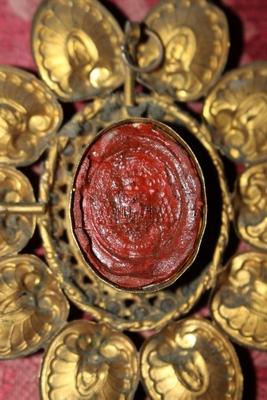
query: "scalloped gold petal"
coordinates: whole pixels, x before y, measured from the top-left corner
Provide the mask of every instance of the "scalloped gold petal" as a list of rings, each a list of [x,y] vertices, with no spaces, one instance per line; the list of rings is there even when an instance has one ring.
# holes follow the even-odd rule
[[[237,187],[235,199],[236,217],[236,226],[239,236],[249,244],[261,250],[267,251],[267,162],[261,162],[263,163],[256,164],[246,169],[239,177],[237,183]]]
[[[18,256],[2,259],[0,261],[0,359],[7,359],[27,355],[36,351],[45,345],[48,341],[62,325],[67,318],[69,307],[67,300],[61,291],[58,282],[48,268],[41,260],[34,256],[30,255],[18,255]]]
[[[112,329],[107,326],[83,320],[78,321],[74,321],[65,326],[61,331],[53,340],[48,349],[43,362],[41,377],[41,392],[43,400],[61,400],[67,398],[73,400],[92,399],[107,400],[129,400],[133,398],[138,382],[138,362],[136,349],[132,343],[125,335]]]
[[[220,326],[232,339],[241,344],[262,350],[267,350],[267,314],[266,310],[267,292],[267,254],[252,252],[247,252],[236,256],[232,259],[226,271],[220,278],[212,296],[211,307],[212,314],[215,320]]]
[[[123,34],[118,24],[111,14],[97,0],[48,0],[41,5],[35,17],[32,36],[33,52],[41,77],[54,92],[64,101],[84,100],[100,96],[112,91],[123,83],[124,77],[124,68],[120,52],[120,46],[123,40]]]
[[[45,85],[31,74],[29,73],[12,67],[0,66],[0,162],[17,166],[23,166],[28,165],[37,160],[49,144],[51,139],[60,125],[62,120],[62,109],[55,97]]]
[[[212,129],[215,143],[225,155],[234,161],[245,163],[251,163],[262,161],[267,158],[267,96],[266,92],[267,86],[267,62],[257,62],[231,71],[223,76],[208,96],[205,102],[203,112],[204,117]]]
[[[35,216],[30,214],[0,214],[0,257],[5,257],[16,253],[23,249],[34,233],[36,222]],[[35,201],[33,190],[29,180],[20,172],[11,166],[0,165],[0,202],[5,203],[9,202],[14,203],[23,203],[25,202],[34,203]]]
[[[232,346],[218,330],[210,323],[203,319],[189,318],[184,320],[170,324],[157,334],[146,341],[141,350],[141,372],[142,380],[149,395],[155,400],[191,400],[195,399],[210,400],[219,399],[236,400],[242,398],[243,379],[238,359]]]
[[[229,40],[227,20],[220,9],[204,0],[162,0],[157,6],[153,8],[145,19],[145,23],[152,31],[156,32],[164,45],[165,53],[162,65],[156,70],[151,73],[141,75],[142,82],[161,94],[166,94],[180,101],[188,101],[197,99],[206,94],[218,79],[224,68],[228,54]],[[138,62],[143,67],[148,65],[158,57],[158,51],[152,39],[139,50]]]

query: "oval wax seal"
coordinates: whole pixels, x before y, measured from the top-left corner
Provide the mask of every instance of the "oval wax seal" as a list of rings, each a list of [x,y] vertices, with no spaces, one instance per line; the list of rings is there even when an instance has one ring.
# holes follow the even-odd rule
[[[107,283],[119,289],[135,291],[158,290],[171,284],[191,265],[197,254],[205,228],[206,218],[206,199],[204,179],[199,165],[192,151],[176,132],[164,124],[152,120],[139,118],[114,124],[100,132],[85,151],[78,166],[74,179],[70,207],[70,216],[73,233],[85,261],[95,274]]]

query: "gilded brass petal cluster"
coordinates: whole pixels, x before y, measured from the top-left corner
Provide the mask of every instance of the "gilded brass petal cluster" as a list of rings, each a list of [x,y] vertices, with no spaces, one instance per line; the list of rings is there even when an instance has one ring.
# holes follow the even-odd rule
[[[234,161],[246,164],[247,168],[239,175],[234,195],[235,222],[238,235],[251,246],[266,253],[267,247],[267,194],[266,190],[267,178],[267,166],[266,162],[267,152],[267,132],[265,123],[267,106],[266,88],[267,62],[258,62],[230,72],[221,79],[206,100],[203,111],[204,116],[211,128],[215,143],[225,155]],[[211,311],[215,320],[231,338],[241,344],[263,350],[267,350],[265,305],[266,301],[266,272],[267,254],[251,251],[235,256],[219,276],[211,301]]]
[[[41,391],[43,400],[55,400],[70,399],[74,400],[91,399],[103,400],[108,399],[129,400],[133,398],[139,380],[138,367],[138,359],[136,349],[130,340],[123,334],[113,330],[107,326],[86,321],[74,321],[65,326],[50,345],[45,356],[42,368],[42,374]]]
[[[95,0],[49,0],[42,3],[35,17],[33,28],[33,54],[41,76],[50,88],[64,101],[83,100],[109,93],[124,82],[124,67],[121,57],[120,46],[123,40],[123,34],[118,24],[108,10]]]
[[[47,147],[51,139],[60,125],[62,120],[62,111],[54,96],[44,84],[38,80],[31,74],[18,69],[4,66],[0,66],[0,163],[6,163],[11,165],[20,166],[28,165],[36,161]]]
[[[236,203],[237,229],[242,239],[251,245],[259,249],[260,250],[267,251],[267,162],[263,162],[254,165],[246,169],[240,176],[237,183]]]
[[[166,94],[181,101],[188,101],[197,99],[206,94],[208,90],[219,78],[227,60],[229,43],[227,21],[222,11],[215,6],[203,0],[194,1],[190,0],[162,0],[157,6],[153,8],[145,19],[146,25],[160,37],[165,49],[165,56],[161,66],[151,73],[142,75],[140,80],[161,94]],[[139,52],[139,64],[143,67],[151,63],[158,55],[158,50],[154,40],[150,40]]]
[[[13,167],[0,164],[0,222],[1,226],[0,233],[0,257],[3,257],[15,254],[24,248],[34,232],[36,223],[36,217],[32,214],[20,214],[22,213],[11,214],[5,212],[6,204],[20,205],[22,203],[34,203],[35,201],[32,187],[25,175],[24,175]]]
[[[267,62],[258,62],[232,71],[226,74],[218,83],[206,99],[203,112],[204,117],[212,129],[214,142],[220,149],[224,153],[234,161],[244,163],[252,163],[266,159],[267,155],[267,97],[266,93],[267,83]]]
[[[125,48],[128,36],[123,34],[115,19],[97,0],[47,0],[41,4],[33,24],[32,47],[39,73],[50,89],[63,101],[86,100],[101,96],[88,104],[59,130],[62,118],[61,108],[48,88],[31,74],[9,67],[0,67],[0,359],[26,355],[47,346],[41,373],[41,395],[43,400],[82,399],[133,399],[138,384],[140,368],[143,384],[152,400],[241,399],[243,380],[237,356],[228,340],[207,320],[191,318],[166,325],[170,321],[189,312],[205,290],[212,288],[211,313],[217,324],[236,342],[262,350],[267,350],[266,282],[267,253],[251,251],[232,258],[226,268],[220,270],[223,254],[229,238],[229,225],[235,214],[237,232],[246,242],[262,251],[267,251],[267,195],[266,191],[267,175],[266,87],[267,62],[260,62],[232,71],[220,80],[206,99],[203,110],[204,123],[200,123],[177,107],[174,100],[185,101],[197,99],[206,94],[218,80],[226,62],[229,44],[227,21],[223,13],[205,0],[162,0],[145,18],[147,41],[141,44],[137,41],[134,56],[123,62],[121,44]],[[206,179],[208,210],[208,221],[202,248],[190,271],[168,289],[146,294],[119,292],[100,281],[89,270],[72,238],[69,216],[69,200],[75,166],[84,147],[90,143],[101,129],[122,118],[146,117],[167,123],[186,140],[198,157]],[[232,206],[222,164],[213,143],[232,160],[250,165],[238,178]],[[29,180],[14,167],[26,166],[36,161],[49,145],[39,185],[39,199],[37,204]],[[19,253],[34,233],[36,223],[39,227],[48,266],[34,256]],[[142,330],[164,328],[142,345],[140,363],[137,350],[128,338],[116,329]],[[66,324],[69,306],[62,289],[75,304],[101,322],[76,321]],[[134,72],[138,71],[138,79],[156,93],[134,94]],[[125,82],[125,93],[109,94]],[[144,73],[158,62],[163,54],[162,64],[153,71]],[[141,39],[141,27],[135,23],[133,32]]]
[[[44,346],[47,342],[61,326],[67,318],[69,306],[65,298],[52,274],[44,263],[36,257],[31,255],[19,255],[17,256],[1,259],[0,260],[0,358],[5,359],[12,358],[32,353]]]
[[[147,391],[153,400],[174,400],[178,399],[185,400],[201,399],[205,400],[224,399],[230,399],[237,400],[242,398],[243,382],[239,362],[232,346],[218,330],[208,321],[201,319],[188,318],[184,320],[170,324],[160,332],[144,343],[141,352],[141,376]]]
[[[40,157],[49,144],[60,124],[62,119],[62,111],[54,96],[44,84],[36,79],[33,75],[11,67],[0,67],[0,133],[1,137],[0,154],[0,220],[1,224],[0,237],[0,358],[6,359],[27,355],[43,347],[61,326],[68,316],[69,305],[60,289],[59,284],[45,264],[35,256],[27,255],[15,255],[25,247],[34,233],[37,220],[37,216],[45,212],[45,203],[36,203],[32,187],[25,175],[14,167],[6,164],[21,166],[30,164]]]
[[[222,275],[219,280],[217,288],[213,295],[211,303],[211,311],[215,320],[223,329],[228,334],[236,341],[244,345],[253,347],[262,350],[267,350],[267,314],[266,310],[267,292],[267,254],[252,252],[247,252],[234,257],[229,264],[227,269]]]

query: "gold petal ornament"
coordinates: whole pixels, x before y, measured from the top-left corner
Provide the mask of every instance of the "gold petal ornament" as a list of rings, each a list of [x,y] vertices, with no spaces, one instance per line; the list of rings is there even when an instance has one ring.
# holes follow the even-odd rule
[[[203,112],[204,117],[212,130],[214,142],[220,149],[225,154],[234,161],[249,164],[267,159],[267,97],[266,93],[267,83],[267,62],[256,62],[256,63],[245,66],[227,73],[217,84],[210,93],[205,102]]]
[[[224,273],[219,277],[217,285],[212,297],[211,306],[212,316],[218,324],[232,339],[241,344],[262,350],[267,350],[267,314],[266,310],[267,290],[267,254],[252,252],[247,252],[236,256],[232,259]]]
[[[171,324],[145,342],[141,350],[141,375],[148,394],[154,400],[186,400],[201,399],[205,400],[224,399],[238,400],[242,398],[243,382],[239,363],[235,352],[232,346],[224,336],[209,322],[203,319],[189,318]]]
[[[161,0],[157,6],[152,9],[145,19],[145,24],[158,35],[164,45],[165,55],[161,66],[151,73],[141,75],[141,81],[160,94],[168,95],[180,101],[186,101],[195,100],[206,94],[218,79],[224,68],[227,59],[229,46],[228,27],[226,17],[220,9],[204,0]],[[159,55],[155,40],[150,40],[143,48],[139,49],[138,63],[143,67],[151,63]]]
[[[23,254],[18,256],[0,259],[0,359],[7,359],[26,355],[34,352],[45,345],[45,344],[55,333],[62,326],[68,315],[69,305],[60,289],[57,281],[44,263],[35,256]]]
[[[120,46],[123,40],[123,34],[118,24],[111,14],[97,0],[49,0],[42,3],[35,17],[32,37],[33,55],[42,78],[62,101],[68,101],[83,100],[107,94],[122,84],[124,80],[124,67],[121,56]]]
[[[138,359],[136,349],[130,340],[123,334],[112,329],[105,325],[97,324],[87,321],[73,321],[65,326],[62,330],[53,340],[47,350],[42,367],[41,380],[41,391],[43,400],[58,400],[69,399],[73,400],[92,399],[104,400],[107,399],[129,400],[133,398],[138,382]]]
[[[46,148],[60,125],[62,120],[62,110],[55,97],[45,85],[31,74],[15,68],[4,66],[0,66],[0,163],[5,163],[16,166],[23,166],[28,165],[36,161]]]
[[[34,232],[36,223],[36,218],[32,213],[22,214],[19,212],[11,214],[7,212],[7,204],[12,204],[13,208],[25,204],[33,204],[35,201],[33,189],[28,179],[19,171],[13,167],[0,164],[0,222],[1,226],[0,233],[0,257],[3,257],[17,253],[24,248]]]
[[[229,45],[228,25],[223,12],[206,0],[162,0],[150,11],[143,24],[127,22],[124,34],[111,13],[98,0],[46,0],[40,5],[33,22],[32,37],[32,51],[40,75],[45,84],[26,72],[10,67],[0,67],[0,360],[28,355],[40,349],[45,349],[40,378],[40,395],[43,400],[131,400],[140,396],[135,394],[140,376],[144,387],[152,400],[242,400],[243,378],[238,359],[227,335],[239,344],[267,351],[267,316],[265,311],[267,298],[267,210],[267,123],[267,62],[260,62],[237,69],[219,79],[227,60]],[[155,287],[155,291],[137,291],[117,290],[92,273],[74,242],[71,226],[71,194],[76,166],[85,148],[96,141],[100,131],[119,121],[130,119],[133,123],[141,118],[163,122],[176,131],[193,151],[203,171],[207,197],[207,223],[201,246],[192,267],[167,288]],[[237,235],[262,252],[252,251],[235,256],[221,269],[230,235],[230,223],[235,219]],[[233,161],[245,163],[247,168],[238,178],[233,197],[229,191],[223,164],[216,147]],[[210,308],[214,322],[195,317],[172,322],[189,313],[205,291],[212,289]],[[198,120],[178,107],[176,101],[184,102],[198,99],[208,93],[203,109],[203,119]],[[57,98],[65,102],[91,100],[61,127],[62,111]],[[144,341],[139,354],[132,342],[122,331],[145,331],[154,329],[158,332]],[[65,295],[81,310],[99,323],[84,320],[68,322],[69,303]],[[137,209],[133,195],[134,213],[126,205],[122,220],[127,228]],[[45,263],[35,256],[26,254],[38,246],[44,250]],[[34,187],[38,195],[37,201],[27,176],[32,176],[33,171],[38,182]],[[146,165],[140,156],[138,163],[142,166],[140,182],[146,182]],[[130,185],[126,178],[123,183],[132,193],[132,185],[138,196],[139,184]],[[150,229],[150,219],[141,218],[141,224]],[[147,239],[149,230],[144,229],[140,241]],[[136,84],[136,79],[147,88],[143,91]],[[162,226],[156,225],[157,235],[162,235]],[[102,191],[100,187],[99,216],[101,212]],[[34,167],[18,169],[38,161]],[[116,90],[124,83],[124,91]],[[189,218],[195,218],[193,208]],[[95,200],[89,195],[88,203]],[[138,217],[134,223],[140,227]],[[147,182],[153,182],[154,174]]]
[[[235,200],[236,216],[236,223],[237,231],[241,238],[251,245],[259,249],[260,250],[267,251],[267,162],[263,162],[254,165],[246,169],[240,176],[237,182],[237,187]]]

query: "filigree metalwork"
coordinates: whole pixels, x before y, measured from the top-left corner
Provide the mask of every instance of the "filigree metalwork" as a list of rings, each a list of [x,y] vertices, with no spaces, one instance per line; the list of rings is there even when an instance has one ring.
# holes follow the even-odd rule
[[[53,275],[48,268],[41,260],[34,256],[30,255],[18,255],[18,256],[6,258],[0,260],[0,322],[1,326],[0,335],[0,359],[7,359],[26,355],[32,353],[45,346],[47,342],[62,326],[68,315],[69,305],[59,287],[58,283],[53,277]]]
[[[11,165],[20,166],[28,165],[36,161],[47,147],[49,143],[62,121],[62,110],[55,97],[46,86],[31,74],[15,68],[4,66],[0,66],[0,163],[6,163]]]
[[[99,320],[107,322],[118,328],[135,330],[156,328],[164,325],[168,320],[186,313],[190,310],[205,290],[211,287],[222,257],[223,252],[228,240],[229,217],[232,212],[221,161],[213,147],[207,130],[186,114],[178,110],[172,102],[148,96],[137,97],[138,105],[134,108],[129,108],[128,112],[133,115],[146,116],[157,118],[170,123],[177,123],[189,130],[188,135],[192,135],[192,139],[196,141],[202,152],[206,151],[211,160],[209,171],[214,168],[216,178],[219,182],[217,197],[218,211],[217,215],[220,226],[219,232],[215,232],[214,221],[209,229],[212,236],[216,241],[212,243],[210,238],[206,238],[211,249],[208,260],[205,255],[207,265],[203,261],[203,251],[199,256],[196,266],[198,273],[192,276],[186,277],[183,282],[172,286],[170,290],[163,290],[157,293],[147,295],[127,292],[118,292],[102,282],[91,273],[83,259],[79,250],[74,242],[68,212],[68,201],[75,167],[80,157],[83,148],[88,145],[100,129],[110,124],[111,121],[122,119],[125,111],[122,95],[115,95],[105,101],[97,100],[89,105],[61,130],[57,147],[51,149],[52,158],[46,165],[43,177],[48,176],[51,183],[50,188],[41,189],[41,193],[50,193],[48,213],[40,219],[41,233],[46,251],[47,260],[51,268],[60,276],[66,293],[70,299],[82,309],[92,314]],[[213,183],[208,192],[217,193]],[[208,202],[213,202],[209,193]],[[54,178],[57,170],[57,179]],[[206,161],[202,160],[202,166]]]
[[[159,333],[146,341],[141,350],[141,374],[143,382],[149,395],[155,400],[184,399],[233,399],[237,400],[242,398],[243,381],[239,362],[232,346],[220,332],[206,320],[190,318],[170,324]]]
[[[108,10],[95,0],[50,0],[42,3],[35,17],[33,28],[33,53],[42,78],[53,91],[64,101],[83,100],[105,94],[113,90],[124,82],[124,68],[121,56],[120,48],[123,38],[122,32],[118,24]]]
[[[216,288],[212,297],[211,306],[211,311],[215,320],[226,333],[234,340],[244,345],[249,346],[263,350],[267,350],[267,314],[266,310],[267,288],[267,254],[252,252],[248,252],[236,256],[232,259],[227,268],[219,278]]]
[[[220,149],[224,153],[234,161],[245,163],[252,163],[266,159],[267,149],[267,130],[266,126],[267,104],[266,88],[267,82],[267,62],[257,62],[232,71],[226,74],[218,83],[206,99],[203,112],[205,118],[212,129],[214,142]]]
[[[239,233],[240,237],[251,245],[261,250],[267,251],[267,162],[263,162],[254,165],[246,169],[240,176],[237,183],[237,187],[235,199],[236,219],[237,232]]]
[[[129,400],[133,398],[138,382],[139,377],[138,370],[138,358],[136,350],[131,341],[124,335],[116,331],[112,330],[107,326],[86,321],[75,321],[66,325],[51,343],[45,356],[42,369],[42,377],[41,388],[43,400],[60,400],[64,398],[75,400],[94,398],[99,400],[112,399]]]
[[[167,94],[181,101],[188,101],[196,99],[207,93],[208,89],[217,81],[225,65],[227,59],[229,43],[227,22],[223,13],[215,6],[203,0],[192,1],[185,0],[181,1],[173,0],[162,0],[157,6],[152,9],[145,19],[145,23],[150,29],[158,34],[165,48],[165,56],[161,67],[150,73],[141,75],[140,80],[161,94]],[[151,40],[139,49],[138,61],[141,66],[149,65],[157,56],[158,51],[155,41]]]

